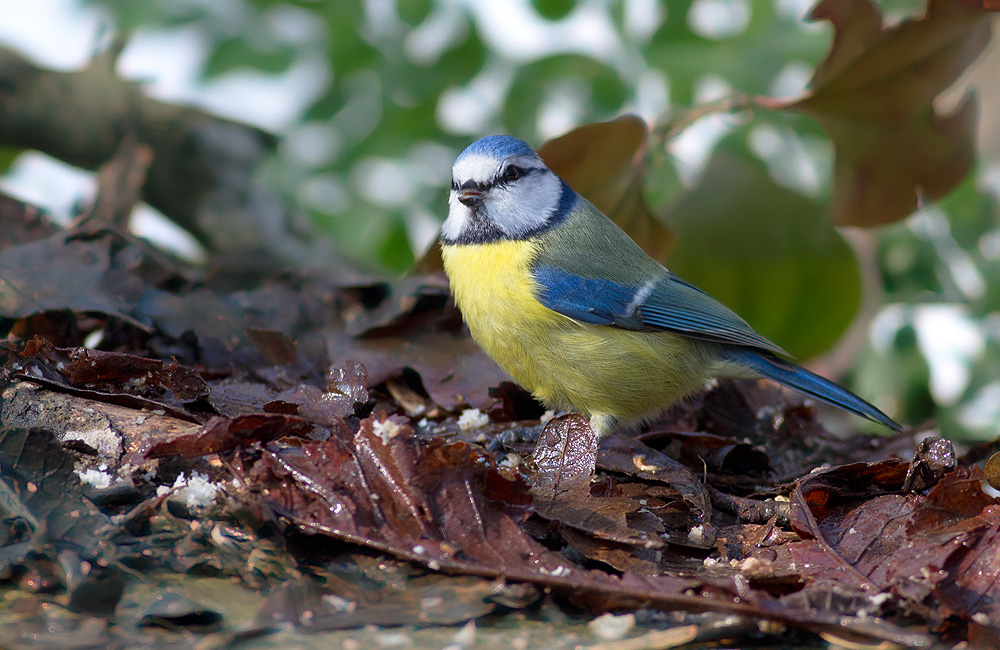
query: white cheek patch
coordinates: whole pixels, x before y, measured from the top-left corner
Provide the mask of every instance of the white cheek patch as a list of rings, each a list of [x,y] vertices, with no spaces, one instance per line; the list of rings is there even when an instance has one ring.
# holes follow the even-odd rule
[[[470,218],[470,212],[469,208],[459,202],[455,191],[451,191],[449,195],[449,214],[442,226],[441,232],[445,240],[457,240],[466,228]]]
[[[556,176],[547,170],[541,173],[536,172],[520,181],[509,186],[496,188],[491,192],[487,203],[488,217],[506,234],[514,238],[520,237],[541,227],[547,222],[559,204],[562,190],[562,185]]]

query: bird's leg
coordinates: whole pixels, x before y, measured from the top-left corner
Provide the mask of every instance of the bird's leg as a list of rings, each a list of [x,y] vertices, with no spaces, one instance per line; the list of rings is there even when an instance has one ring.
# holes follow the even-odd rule
[[[607,414],[601,413],[592,413],[590,419],[590,427],[599,440],[602,440],[611,434],[621,422],[617,417]]]
[[[507,445],[514,443],[537,443],[539,437],[544,429],[545,423],[532,427],[518,427],[506,430],[493,438],[487,445],[488,450],[494,452],[500,451]],[[592,414],[589,421],[589,426],[599,441],[611,434],[620,423],[619,418],[606,414]]]

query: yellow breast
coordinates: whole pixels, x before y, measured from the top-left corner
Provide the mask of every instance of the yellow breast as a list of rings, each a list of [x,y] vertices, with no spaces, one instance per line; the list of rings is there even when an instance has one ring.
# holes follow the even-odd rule
[[[578,409],[591,416],[610,416],[618,420],[631,421],[648,417],[682,397],[703,387],[710,361],[705,352],[685,338],[664,332],[638,332],[578,322],[545,307],[534,298],[537,287],[530,273],[537,251],[535,242],[529,240],[470,245],[442,245],[442,256],[454,296],[475,340],[498,365],[549,407]]]
[[[540,386],[537,368],[537,345],[550,335],[552,329],[563,317],[545,307],[534,298],[536,286],[530,275],[531,265],[536,255],[535,244],[529,241],[502,241],[485,244],[469,245],[442,245],[442,256],[453,294],[474,338],[487,354],[517,381],[530,390],[536,391]]]

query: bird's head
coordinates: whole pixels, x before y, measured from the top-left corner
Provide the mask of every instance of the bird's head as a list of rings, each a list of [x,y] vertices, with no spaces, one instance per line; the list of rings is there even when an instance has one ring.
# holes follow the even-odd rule
[[[526,239],[558,224],[575,206],[576,194],[557,176],[553,173],[527,144],[513,137],[496,135],[483,138],[473,143],[460,154],[453,166],[448,218],[443,225],[441,235],[444,243],[484,243],[505,240]]]

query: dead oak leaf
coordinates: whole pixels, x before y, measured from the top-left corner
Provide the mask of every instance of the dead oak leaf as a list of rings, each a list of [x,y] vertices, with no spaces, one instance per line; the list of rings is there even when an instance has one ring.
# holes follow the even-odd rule
[[[611,121],[584,125],[545,143],[538,148],[538,153],[553,172],[565,180],[573,189],[586,198],[624,230],[653,258],[662,261],[674,246],[676,237],[652,212],[646,202],[643,192],[649,136],[649,129],[641,119],[633,115],[625,115]]]
[[[952,190],[974,166],[977,107],[972,96],[966,96],[950,114],[940,115],[932,103],[977,58],[991,38],[990,13],[955,8],[949,0],[929,0],[925,15],[886,28],[881,14],[870,0],[821,0],[810,14],[811,19],[831,21],[836,33],[828,57],[818,66],[805,97],[788,102],[759,98],[757,103],[768,108],[806,112],[816,118],[834,143],[835,153],[832,219],[838,225],[873,226],[891,223],[910,215],[922,198],[937,199]]]

